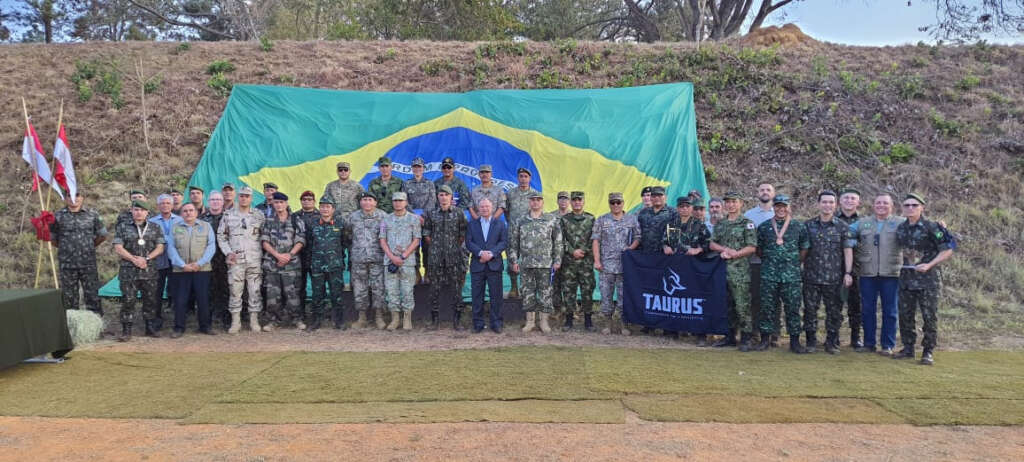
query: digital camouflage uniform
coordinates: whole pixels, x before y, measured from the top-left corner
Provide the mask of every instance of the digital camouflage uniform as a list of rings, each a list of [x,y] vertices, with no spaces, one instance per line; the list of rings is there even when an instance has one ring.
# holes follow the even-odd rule
[[[704,223],[695,217],[690,216],[684,224],[682,218],[677,215],[668,223],[668,227],[664,229],[661,245],[672,247],[677,254],[683,254],[691,248],[699,248],[706,253],[709,249],[711,235]]]
[[[119,287],[122,294],[122,305],[119,317],[121,322],[129,324],[133,323],[135,315],[136,294],[141,293],[142,317],[147,326],[151,328],[161,301],[162,295],[157,293],[158,273],[154,260],[149,261],[146,269],[140,269],[128,260],[120,259],[119,277]],[[166,244],[162,230],[157,224],[146,222],[140,227],[133,222],[118,225],[112,245],[121,245],[130,255],[146,257],[159,245]],[[142,245],[138,243],[140,232],[144,241]]]
[[[438,312],[440,304],[440,293],[443,287],[453,288],[457,301],[454,309],[459,310],[462,306],[462,293],[466,277],[468,253],[464,246],[468,223],[463,210],[452,205],[448,210],[436,209],[425,212],[422,233],[424,239],[430,238],[431,257],[427,266],[427,274],[431,282],[431,293],[432,311]]]
[[[229,289],[228,278],[228,267],[226,261],[226,256],[218,244],[211,262],[212,270],[210,284],[210,307],[212,319],[219,320],[226,326],[230,324],[230,316],[228,310]],[[213,230],[218,230],[223,213],[214,215],[208,211],[198,218],[210,224]]]
[[[330,198],[335,205],[335,209],[336,221],[342,221],[354,211],[359,210],[359,196],[364,190],[362,186],[354,180],[350,179],[344,183],[340,179],[331,182],[327,184],[321,198]],[[345,237],[344,241],[345,251],[345,256],[347,259],[347,268],[351,274],[351,230],[345,227]]]
[[[394,211],[392,203],[392,195],[396,192],[402,191],[404,184],[402,180],[396,176],[392,176],[386,182],[379,176],[376,178],[372,179],[366,190],[375,196],[377,200],[377,208],[389,214]]]
[[[416,261],[411,253],[399,267],[398,271],[394,273],[385,271],[384,276],[385,290],[388,310],[392,312],[412,312],[415,305],[414,298],[414,287],[416,280]],[[414,240],[421,238],[421,226],[419,216],[407,211],[401,216],[391,213],[381,220],[379,238],[385,240],[393,255],[401,257],[403,253],[412,245]],[[384,255],[381,260],[385,267],[392,262]]]
[[[315,224],[319,223],[320,217],[319,208],[312,210],[300,210],[294,214],[303,222],[306,232],[305,237],[306,243],[301,250],[300,256],[301,260],[301,273],[297,281],[297,290],[300,297],[301,313],[307,313],[306,307],[307,303],[306,297],[307,295],[307,285],[311,272],[311,250],[310,243],[311,237],[310,232]]]
[[[860,341],[860,333],[862,326],[862,320],[861,315],[862,309],[859,285],[859,261],[854,257],[854,264],[852,273],[853,283],[849,288],[841,284],[840,288],[841,304],[845,304],[847,308],[847,316],[851,332],[851,336],[856,336],[856,341]],[[856,213],[850,216],[845,216],[840,212],[835,216],[847,229],[862,218]]]
[[[218,246],[227,255],[235,254],[235,263],[228,266],[228,281],[230,289],[228,308],[230,313],[240,313],[242,309],[242,299],[243,289],[248,295],[248,309],[250,313],[259,313],[262,309],[261,291],[262,283],[262,263],[261,230],[266,220],[263,214],[259,211],[251,209],[247,212],[242,212],[236,207],[224,212],[217,231]]]
[[[496,213],[499,208],[507,212],[507,198],[506,194],[501,187],[494,183],[489,187],[484,187],[482,184],[472,191],[471,196],[473,211],[476,212],[476,207],[479,202],[485,198],[490,200],[492,204],[492,212]],[[511,229],[511,222],[509,226]]]
[[[102,316],[102,308],[98,293],[100,287],[96,260],[95,239],[107,236],[108,233],[99,215],[95,211],[83,207],[77,212],[72,212],[66,207],[55,213],[55,220],[51,227],[51,238],[57,250],[59,267],[60,285],[65,309],[79,309],[79,288],[81,288],[87,309]]]
[[[757,227],[757,245],[761,253],[762,268],[760,293],[761,297],[761,307],[759,319],[759,328],[761,332],[780,334],[775,331],[773,320],[780,305],[784,307],[786,330],[791,337],[799,336],[801,329],[801,320],[800,311],[802,294],[800,253],[810,247],[806,229],[802,222],[792,218],[784,235],[782,246],[776,244],[776,235],[772,224],[776,223],[779,229],[783,227],[784,220],[773,218],[767,220]]]
[[[336,216],[330,221],[326,222],[319,218],[313,223],[307,232],[309,239],[304,249],[310,249],[310,273],[312,289],[312,314],[315,319],[322,318],[329,291],[335,325],[340,325],[343,313],[342,294],[344,287],[344,271],[345,267],[344,250],[344,225]]]
[[[726,260],[730,328],[737,330],[742,333],[750,334],[753,329],[750,307],[750,282],[749,257],[735,258]],[[715,225],[712,241],[719,245],[738,251],[746,247],[756,247],[758,242],[756,230],[753,221],[741,215],[734,219],[723,218]]]
[[[451,181],[447,181],[442,177],[438,178],[434,180],[435,188],[439,191],[441,186],[445,185],[452,189],[453,192],[452,205],[464,210],[466,210],[471,205],[472,197],[470,190],[463,180],[453,175]]]
[[[561,268],[555,272],[552,284],[552,296],[553,308],[555,312],[560,312],[564,310],[563,293],[562,273]],[[566,214],[571,212],[571,209],[567,209],[565,213],[562,212],[557,208],[549,212],[553,215],[560,218]]]
[[[552,312],[551,285],[553,265],[561,261],[563,242],[558,216],[543,212],[540,217],[534,218],[528,214],[520,217],[510,229],[508,255],[510,264],[518,264],[522,281],[521,291],[523,312]]]
[[[350,260],[351,264],[351,282],[354,294],[354,306],[357,311],[365,311],[371,307],[376,310],[383,309],[385,305],[384,284],[384,263],[385,257],[379,241],[380,231],[380,223],[387,214],[379,209],[373,209],[369,214],[360,209],[350,213],[344,223],[344,227],[348,228],[351,234]]]
[[[435,185],[431,180],[424,178],[417,180],[413,177],[405,181],[403,190],[407,195],[407,211],[412,212],[417,209],[425,212],[437,208],[437,190]],[[421,241],[419,250],[412,255],[416,258],[416,272],[420,266],[427,268],[429,257],[429,249],[427,245]]]
[[[577,289],[579,292],[579,306],[583,314],[592,313],[593,293],[595,288],[592,240],[595,218],[592,214],[585,212],[578,214],[570,212],[560,218],[560,225],[562,230],[563,248],[560,271],[562,275],[563,293],[563,300],[568,314],[577,304]],[[577,259],[572,255],[575,249],[581,249],[585,254],[581,259]]]
[[[625,214],[617,221],[610,212],[595,219],[592,231],[592,240],[598,241],[600,253],[602,269],[599,273],[599,283],[601,298],[601,311],[606,316],[612,316],[617,305],[621,309],[622,285],[622,271],[621,255],[640,235],[640,230],[635,215]],[[613,300],[616,294],[619,298],[618,303]]]
[[[649,208],[643,208],[637,215],[637,220],[641,230],[640,243],[638,250],[643,253],[662,253],[662,238],[666,226],[677,214],[666,206],[659,211],[655,212],[654,207]]]
[[[835,217],[824,223],[820,217],[804,222],[810,244],[810,246],[803,263],[803,299],[804,309],[803,328],[809,335],[817,331],[818,310],[819,304],[824,303],[826,311],[826,332],[831,336],[837,336],[842,323],[842,305],[840,294],[844,273],[844,258],[843,243],[848,227]]]
[[[524,190],[517,186],[505,193],[505,201],[507,208],[505,209],[504,216],[510,229],[515,220],[529,212],[529,197],[533,194],[540,194],[535,189],[528,187]],[[513,288],[518,288],[518,275],[511,271],[511,266],[507,266],[506,270]],[[557,297],[553,295],[554,298],[558,299],[562,298],[560,293]]]
[[[900,336],[904,346],[912,349],[916,341],[916,311],[920,308],[923,325],[922,348],[929,353],[937,345],[937,301],[941,286],[941,273],[937,266],[925,273],[920,273],[911,268],[901,268],[899,279],[899,295],[898,299]],[[916,224],[910,224],[908,219],[899,225],[896,232],[897,241],[902,253],[902,266],[909,266],[931,262],[939,253],[952,248],[952,235],[935,222],[921,218]]]
[[[264,252],[263,261],[264,284],[266,291],[264,323],[274,323],[285,326],[302,319],[301,303],[299,299],[297,280],[302,274],[301,259],[296,255],[283,267],[279,266],[276,259],[268,252]],[[260,241],[269,243],[278,253],[288,253],[297,244],[305,244],[306,227],[300,218],[290,214],[283,222],[275,215],[266,221],[261,232]],[[280,302],[283,295],[284,303]]]

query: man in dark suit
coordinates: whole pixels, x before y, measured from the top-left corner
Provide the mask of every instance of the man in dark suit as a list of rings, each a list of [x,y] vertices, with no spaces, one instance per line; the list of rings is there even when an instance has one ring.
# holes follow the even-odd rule
[[[501,219],[492,219],[493,204],[487,199],[483,199],[477,205],[479,219],[471,220],[467,227],[466,245],[471,255],[471,279],[473,322],[473,333],[480,333],[484,328],[483,309],[484,289],[486,283],[490,298],[490,328],[496,333],[502,333],[502,280],[503,262],[501,254],[507,246],[507,227]]]

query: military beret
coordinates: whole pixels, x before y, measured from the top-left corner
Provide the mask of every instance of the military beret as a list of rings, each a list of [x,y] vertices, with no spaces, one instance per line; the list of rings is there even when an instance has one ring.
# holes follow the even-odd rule
[[[398,192],[394,192],[392,195],[392,201],[403,200],[403,201],[407,200],[407,195],[405,192],[399,191]]]
[[[661,186],[655,186],[651,187],[651,195],[665,195],[665,188]]]
[[[274,190],[279,189],[277,185],[276,184],[271,182],[268,182],[263,184],[263,189],[273,188]]]
[[[735,191],[729,191],[724,194],[723,199],[724,200],[743,200],[743,196],[739,193]]]
[[[652,188],[651,186],[647,186],[643,188],[641,192],[641,196],[646,195],[644,194],[649,194],[652,192]]]
[[[359,199],[367,198],[371,198],[375,200],[376,201],[377,200],[376,196],[372,193],[368,191],[365,191],[360,194],[359,195]]]
[[[340,168],[348,169],[350,168],[350,164],[349,162],[341,161],[340,163],[339,161],[336,165],[337,168],[342,169]]]
[[[445,157],[442,161],[442,166],[450,166],[454,167],[455,163],[454,159],[450,157]]]
[[[379,166],[389,166],[391,165],[391,161],[388,157],[384,156],[383,156],[378,159],[377,164]]]
[[[335,203],[330,197],[325,195],[319,200],[319,204],[328,204],[333,206],[336,204]]]
[[[308,197],[315,199],[315,195],[312,191],[309,190],[303,191],[300,196],[300,200],[305,198]]]
[[[529,194],[528,199],[543,199],[543,197],[542,193],[538,192],[533,192]]]
[[[489,164],[482,164],[478,169],[479,172],[492,172],[493,170],[492,166]]]
[[[453,192],[450,186],[446,185],[441,185],[438,191],[438,194],[444,194],[453,195]]]
[[[677,206],[688,205],[692,205],[691,198],[688,196],[682,196],[678,197],[676,202]]]
[[[184,194],[178,189],[172,189],[168,192],[171,194]]]
[[[134,200],[136,201],[132,201],[132,207],[135,208],[140,208],[144,209],[148,211],[148,210],[152,209],[152,205],[145,201],[139,200]]]
[[[566,191],[559,191],[557,194],[557,199],[569,199],[570,197],[569,193]]]
[[[278,191],[279,192],[274,192],[272,195],[272,199],[275,200],[281,200],[286,201],[289,199],[287,195],[283,193]]]
[[[620,192],[614,192],[609,194],[609,201],[623,201],[623,194]]]
[[[146,194],[143,190],[137,189],[133,189],[129,191],[129,196],[138,194],[142,195],[146,195]]]
[[[773,205],[782,204],[787,205],[787,207],[790,203],[790,199],[789,196],[782,194],[777,194],[773,199]]]
[[[205,192],[202,188],[198,186],[192,185],[193,186],[189,186],[188,189],[191,193],[192,190],[197,190],[201,192]]]
[[[911,192],[912,193],[907,193],[904,198],[904,200],[908,199],[912,199],[916,200],[920,203],[922,204],[926,204],[926,203],[922,196],[919,194]]]
[[[846,187],[848,188],[845,188],[840,191],[840,195],[844,195],[850,193],[860,196],[862,195],[860,191],[856,189],[851,187]]]
[[[423,158],[419,157],[414,157],[416,158],[412,159],[411,166],[419,166],[423,167],[425,166],[425,162]]]
[[[531,174],[530,170],[525,167],[519,167],[517,170],[517,175],[520,173],[525,173],[531,176],[532,178],[532,172]]]
[[[703,209],[705,208],[705,204],[703,201],[699,201],[693,200],[692,204],[695,209]]]
[[[572,191],[570,194],[570,198],[574,200],[577,199],[584,199],[584,192],[580,191]]]
[[[700,199],[702,198],[702,194],[697,190],[693,188],[688,194],[691,198]]]
[[[233,191],[235,190],[235,187],[233,183],[231,182],[227,182],[223,184],[221,189],[223,190],[227,190],[229,189]]]
[[[247,186],[244,186],[239,189],[238,194],[241,195],[252,195],[253,191],[251,187]]]

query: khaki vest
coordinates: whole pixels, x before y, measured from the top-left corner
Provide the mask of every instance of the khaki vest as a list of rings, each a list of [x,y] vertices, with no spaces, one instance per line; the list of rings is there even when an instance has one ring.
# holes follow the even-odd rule
[[[878,227],[879,223],[874,217],[864,218],[856,222],[857,242],[855,257],[859,265],[861,277],[899,277],[901,265],[901,252],[896,239],[896,231],[898,227],[905,219],[901,217],[891,216],[884,221],[881,232]],[[876,233],[878,237],[877,246],[875,239]]]
[[[192,228],[190,234],[188,225],[182,223],[176,224],[171,231],[174,245],[176,250],[181,258],[186,264],[198,261],[202,256],[207,246],[209,234],[213,231],[210,224],[204,221],[197,220]],[[201,266],[199,271],[212,271],[212,264],[209,262]],[[183,272],[182,268],[174,267],[173,272]]]

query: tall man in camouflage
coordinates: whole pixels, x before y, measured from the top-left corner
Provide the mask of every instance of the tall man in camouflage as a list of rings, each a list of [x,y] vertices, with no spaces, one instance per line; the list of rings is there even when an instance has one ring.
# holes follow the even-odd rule
[[[610,212],[596,219],[591,233],[594,267],[599,273],[599,284],[601,296],[601,310],[606,322],[606,327],[602,330],[602,334],[610,334],[616,305],[621,317],[621,305],[623,272],[621,261],[622,251],[635,249],[639,246],[640,230],[635,216],[624,213],[624,202],[622,193],[614,192],[609,195],[609,204]],[[629,330],[620,325],[622,335],[629,335]]]
[[[924,365],[934,364],[933,351],[937,342],[937,301],[941,286],[941,275],[937,266],[952,256],[954,251],[951,234],[937,223],[923,218],[925,202],[920,194],[909,193],[902,202],[903,216],[907,219],[897,227],[897,241],[902,251],[902,267],[900,271],[899,304],[899,326],[903,349],[893,357],[897,359],[913,359],[916,337],[915,314],[920,308],[923,324],[922,355],[920,363]]]
[[[562,235],[558,218],[543,211],[543,197],[539,192],[530,196],[530,212],[516,220],[509,233],[508,257],[514,272],[521,274],[522,278],[523,311],[526,312],[526,323],[522,331],[529,332],[534,328],[538,312],[540,329],[545,333],[551,332],[548,320],[552,307],[551,300],[551,281],[554,272],[560,269],[563,245]]]
[[[306,242],[306,231],[304,222],[287,211],[288,197],[280,192],[274,192],[273,199],[274,216],[266,221],[260,235],[260,239],[264,252],[263,261],[264,283],[266,290],[265,311],[266,319],[262,329],[267,333],[277,326],[287,326],[294,321],[299,330],[307,328],[302,320],[303,314],[299,297],[297,281],[301,274],[301,263],[299,255]]]
[[[791,217],[788,196],[780,194],[773,198],[774,217],[758,226],[758,253],[762,260],[761,287],[762,304],[759,325],[761,333],[760,350],[770,348],[770,335],[779,333],[774,331],[775,311],[780,305],[784,306],[787,332],[790,337],[790,351],[794,353],[805,353],[809,352],[800,344],[801,319],[800,312],[802,290],[801,277],[801,264],[810,246],[806,229],[802,222]]]
[[[639,251],[645,253],[662,253],[662,237],[665,227],[675,214],[666,207],[664,186],[653,186],[650,191],[651,206],[642,209],[637,213],[637,218],[641,231]],[[641,332],[650,333],[651,329],[647,327],[642,327]]]
[[[344,225],[336,214],[333,200],[327,196],[322,196],[319,202],[319,218],[312,223],[307,231],[309,239],[304,249],[310,249],[310,270],[312,290],[312,302],[311,319],[306,330],[313,331],[320,328],[329,289],[334,325],[335,329],[344,329],[342,296],[344,281],[345,262],[344,257]]]
[[[492,202],[493,210],[492,219],[497,219],[501,217],[507,209],[507,197],[502,188],[493,182],[493,169],[491,165],[487,164],[482,164],[478,169],[478,174],[481,184],[471,192],[472,205],[469,209],[472,219],[476,220],[480,218],[476,207],[479,201],[486,198]],[[510,230],[512,224],[509,224]]]
[[[262,249],[260,241],[261,231],[266,219],[264,215],[251,207],[252,197],[252,189],[247,186],[239,188],[236,206],[225,212],[219,225],[217,235],[218,245],[226,256],[230,294],[228,308],[231,315],[231,325],[228,332],[235,335],[241,328],[240,316],[242,308],[242,294],[245,289],[248,294],[248,307],[250,315],[250,327],[253,332],[260,332],[259,313],[262,309],[261,289],[262,279]]]
[[[314,193],[308,190],[300,194],[300,201],[301,209],[294,214],[301,220],[302,220],[306,230],[306,245],[304,245],[300,254],[302,271],[297,281],[301,308],[301,313],[306,313],[307,299],[306,301],[308,279],[311,272],[311,253],[310,232],[315,224],[319,221],[321,214],[317,206]]]
[[[467,221],[464,212],[453,205],[453,191],[448,185],[442,185],[437,193],[438,205],[436,209],[425,212],[423,218],[422,233],[425,243],[431,247],[431,257],[427,265],[427,274],[431,282],[431,329],[437,329],[439,325],[439,316],[441,293],[442,289],[451,289],[455,298],[453,305],[453,329],[462,331],[461,320],[463,305],[461,297],[467,271],[467,255],[464,245],[467,227]]]
[[[366,190],[377,198],[377,207],[385,213],[391,213],[394,211],[392,198],[394,193],[402,190],[404,185],[402,179],[392,176],[392,164],[390,158],[383,156],[379,158],[377,163],[380,174],[377,178],[372,179]]]
[[[776,194],[774,186],[766,181],[758,185],[756,197],[759,203],[743,214],[752,221],[756,227],[773,217],[774,213],[772,201]],[[752,317],[756,323],[760,316],[760,312],[762,305],[760,286],[762,265],[759,256],[755,254],[750,259],[751,282],[750,286],[751,292],[751,307]],[[773,321],[773,334],[770,343],[771,347],[778,347],[778,335],[781,330],[781,311],[776,306],[776,317]]]
[[[350,163],[342,161],[336,164],[338,180],[328,183],[322,195],[331,199],[335,203],[334,208],[340,222],[360,207],[359,203],[363,188],[357,181],[350,179]],[[351,275],[351,230],[345,227],[345,256],[347,260],[347,268]],[[350,284],[346,284],[346,291],[351,289]]]
[[[228,309],[228,300],[230,291],[228,283],[228,269],[225,255],[220,247],[216,245],[216,251],[211,263],[212,268],[210,286],[210,306],[212,319],[219,320],[226,331],[230,326],[230,313]],[[223,214],[224,197],[222,193],[215,190],[208,197],[208,206],[206,212],[198,218],[208,223],[214,231],[218,230]]]
[[[52,244],[57,248],[60,276],[60,285],[65,309],[79,309],[79,288],[83,294],[86,308],[102,316],[103,311],[98,294],[99,283],[95,248],[106,240],[108,233],[98,213],[83,206],[84,198],[79,190],[75,197],[68,195],[65,200],[66,206],[55,214],[55,220],[50,226]]]
[[[115,233],[118,226],[120,226],[122,223],[129,224],[133,222],[132,213],[132,205],[136,200],[145,203],[147,200],[145,192],[139,189],[132,189],[129,193],[129,203],[128,207],[116,216],[114,227]]]
[[[552,291],[553,311],[556,316],[560,315],[565,316],[565,306],[563,302],[563,286],[562,269],[555,272],[552,287]],[[550,213],[559,218],[559,219],[571,211],[569,195],[569,191],[559,191],[557,194],[557,208]]]
[[[560,220],[563,240],[563,250],[559,272],[562,274],[563,286],[563,302],[568,306],[562,330],[567,331],[572,330],[574,314],[572,308],[577,305],[577,289],[580,297],[578,304],[584,316],[584,329],[592,333],[594,329],[592,318],[593,294],[595,287],[592,235],[595,217],[584,209],[585,202],[584,191],[572,191],[571,196],[572,212],[562,216]]]
[[[400,316],[402,319],[402,329],[408,331],[412,329],[412,312],[415,306],[414,295],[414,287],[416,279],[416,263],[413,257],[421,239],[421,230],[420,217],[406,210],[407,196],[406,192],[395,192],[392,197],[394,212],[380,221],[380,245],[385,254],[384,264],[388,264],[388,271],[384,274],[387,303],[392,318],[387,330],[394,330],[398,328]]]
[[[412,162],[413,177],[405,181],[403,189],[408,199],[407,210],[414,213],[415,210],[420,210],[421,226],[423,222],[422,213],[437,208],[437,196],[435,183],[423,177],[426,162],[420,157],[415,157]],[[416,269],[417,285],[422,280],[419,272],[419,267],[427,268],[429,254],[429,250],[426,244],[422,242],[418,250],[414,255],[416,259]],[[422,281],[429,284],[429,276]]]
[[[380,244],[380,223],[387,214],[376,207],[377,201],[373,193],[367,191],[361,194],[360,209],[349,214],[344,221],[344,226],[351,231],[351,276],[355,308],[358,314],[358,318],[353,327],[359,329],[366,327],[366,313],[372,304],[377,329],[384,329],[383,310],[385,305],[384,282],[384,254]]]
[[[853,265],[851,277],[853,282],[850,287],[842,286],[840,292],[842,302],[846,305],[850,332],[850,346],[855,349],[864,347],[861,337],[862,323],[861,314],[862,310],[860,294],[859,273],[859,265],[855,258]],[[847,229],[862,218],[858,212],[861,201],[861,194],[857,189],[847,188],[840,192],[839,204],[840,210],[837,217]],[[837,339],[836,346],[840,345]]]
[[[512,226],[518,218],[529,212],[529,196],[539,192],[529,186],[532,176],[531,172],[526,167],[519,167],[517,170],[517,187],[510,190],[506,193],[507,211],[505,215],[508,223]],[[510,280],[510,290],[505,298],[516,298],[519,296],[518,281],[516,274],[512,272],[510,266],[507,270]]]
[[[221,192],[223,197],[224,203],[222,208],[223,212],[229,210],[234,207],[235,203],[235,188],[234,184],[230,182],[227,182],[222,185]]]
[[[141,292],[143,322],[145,326],[145,335],[158,338],[158,330],[153,325],[159,306],[161,294],[157,294],[157,281],[158,271],[153,263],[155,258],[164,251],[165,244],[164,235],[159,226],[147,220],[149,204],[141,201],[134,201],[132,207],[133,222],[118,225],[112,243],[116,254],[121,258],[118,276],[122,298],[122,305],[119,317],[122,324],[122,334],[117,338],[121,342],[130,340],[135,313],[136,294]]]
[[[254,208],[264,215],[265,218],[269,218],[273,216],[274,213],[273,208],[273,194],[278,191],[278,186],[274,183],[268,182],[263,184],[264,201]],[[291,212],[289,207],[288,211]]]
[[[682,254],[694,256],[709,250],[710,240],[710,234],[702,219],[693,215],[695,199],[691,196],[677,197],[676,205],[677,215],[670,220],[663,232],[662,243],[663,254],[669,255]],[[706,346],[706,334],[697,334],[697,346]],[[672,337],[678,337],[678,332],[666,330],[665,335]]]
[[[726,260],[730,334],[716,343],[712,347],[736,346],[736,334],[738,330],[741,336],[739,350],[745,352],[749,351],[752,334],[752,322],[750,308],[750,275],[748,258],[756,252],[757,238],[754,222],[742,215],[742,195],[731,190],[724,195],[723,204],[727,215],[715,225],[710,246],[710,250],[720,253],[720,257]]]
[[[806,336],[808,351],[813,351],[817,343],[816,337],[818,314],[818,307],[823,301],[826,311],[826,330],[825,351],[831,354],[839,354],[838,331],[842,324],[842,308],[840,296],[844,270],[843,265],[843,242],[848,228],[835,216],[837,197],[833,191],[825,190],[818,194],[819,216],[805,222],[810,247],[804,260],[803,273],[803,294],[804,314],[803,325]]]
[[[454,175],[456,166],[453,158],[449,157],[445,157],[442,161],[441,166],[442,176],[434,181],[437,190],[440,191],[441,186],[448,186],[452,191],[453,198],[452,198],[454,206],[464,210],[469,208],[472,204],[471,199],[471,192],[463,180]]]

